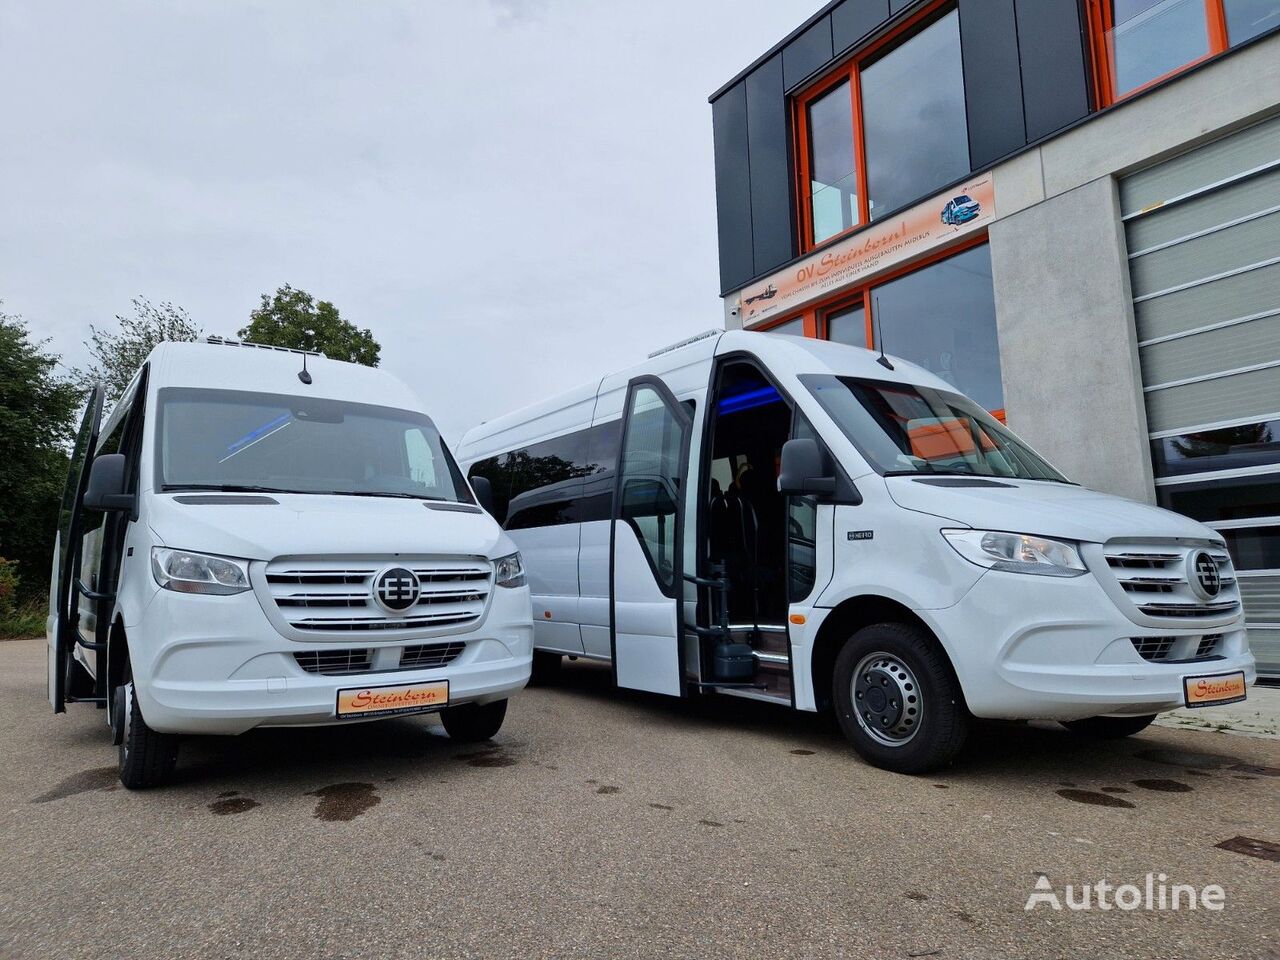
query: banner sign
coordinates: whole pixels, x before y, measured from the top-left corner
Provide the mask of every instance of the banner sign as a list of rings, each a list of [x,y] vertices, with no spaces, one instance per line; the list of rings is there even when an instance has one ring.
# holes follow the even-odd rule
[[[996,216],[994,183],[989,172],[902,213],[867,226],[851,236],[804,259],[742,290],[738,297],[739,316],[744,327],[752,327],[795,310],[854,283],[926,255],[955,240],[986,227]]]

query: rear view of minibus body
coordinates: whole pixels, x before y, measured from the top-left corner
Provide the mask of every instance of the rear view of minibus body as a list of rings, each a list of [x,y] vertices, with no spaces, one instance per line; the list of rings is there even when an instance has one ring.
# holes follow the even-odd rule
[[[875,765],[917,773],[949,762],[964,743],[972,717],[1058,720],[1081,734],[1108,737],[1137,733],[1162,710],[1242,699],[1255,676],[1230,559],[1219,534],[1178,514],[1080,488],[953,386],[913,364],[850,347],[802,338],[736,331],[710,334],[656,355],[644,364],[475,428],[458,445],[463,469],[493,486],[493,513],[522,551],[533,593],[536,675],[553,672],[564,654],[610,662],[617,685],[682,697],[696,691],[764,700],[804,710],[832,709],[858,752]]]
[[[527,683],[531,661],[530,601],[516,546],[481,508],[434,425],[410,390],[386,372],[294,351],[228,342],[161,344],[105,417],[101,387],[89,399],[74,452],[59,529],[48,624],[50,702],[59,713],[71,702],[88,702],[106,709],[126,787],[161,783],[172,769],[182,734],[238,734],[257,727],[345,723],[437,711],[450,735],[467,741],[492,736],[502,724],[507,697]]]

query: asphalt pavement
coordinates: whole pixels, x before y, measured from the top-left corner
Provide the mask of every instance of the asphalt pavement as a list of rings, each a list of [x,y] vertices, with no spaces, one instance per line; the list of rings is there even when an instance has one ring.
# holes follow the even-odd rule
[[[187,741],[172,787],[138,794],[119,788],[103,714],[83,705],[55,717],[45,700],[43,641],[0,642],[0,958],[356,958],[654,956],[672,958],[773,957],[1280,957],[1280,741],[1160,726],[1120,742],[1089,742],[1048,724],[985,724],[953,769],[913,779],[862,764],[825,719],[752,702],[710,697],[685,702],[611,690],[608,671],[585,663],[568,665],[559,684],[519,694],[497,739],[479,747],[452,744],[434,719],[401,719],[334,729],[283,730]],[[1223,887],[1223,910],[1023,909],[1042,876],[1062,901],[1068,884],[1143,884],[1148,872],[1173,883]]]

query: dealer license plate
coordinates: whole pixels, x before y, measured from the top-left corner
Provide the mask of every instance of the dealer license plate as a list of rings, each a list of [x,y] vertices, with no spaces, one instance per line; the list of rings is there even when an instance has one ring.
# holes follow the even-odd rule
[[[1184,703],[1189,708],[1202,707],[1240,702],[1246,700],[1246,686],[1244,671],[1236,671],[1230,673],[1184,677]]]
[[[338,717],[359,717],[370,718],[438,709],[449,702],[449,685],[447,680],[422,683],[349,688],[338,691],[336,709]]]

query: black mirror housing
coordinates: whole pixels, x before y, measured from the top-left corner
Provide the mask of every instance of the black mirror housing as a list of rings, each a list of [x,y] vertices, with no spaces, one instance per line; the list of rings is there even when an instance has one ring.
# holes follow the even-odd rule
[[[470,477],[470,484],[478,503],[488,514],[493,515],[493,500],[491,483],[486,477],[480,476]]]
[[[778,492],[783,495],[799,496],[810,495],[829,496],[836,493],[837,482],[825,455],[816,440],[809,438],[795,438],[787,441],[782,448],[780,471],[778,479]]]
[[[126,491],[127,458],[122,454],[103,454],[93,460],[83,502],[84,509],[100,512],[110,512],[132,510],[134,503],[134,497]]]

